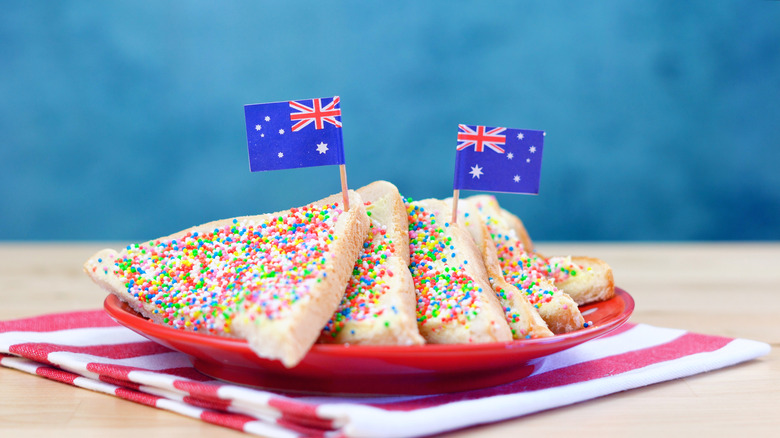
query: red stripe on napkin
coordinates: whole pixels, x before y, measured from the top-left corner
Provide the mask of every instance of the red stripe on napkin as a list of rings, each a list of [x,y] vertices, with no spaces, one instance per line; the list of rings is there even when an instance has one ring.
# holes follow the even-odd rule
[[[115,394],[121,398],[125,399],[146,405],[156,407],[158,401],[162,399],[162,397],[157,396],[133,390],[121,387],[115,390]]]
[[[122,386],[135,390],[140,390],[141,385],[137,383],[132,382],[125,380],[116,379],[108,376],[100,375],[99,380],[103,382],[118,386]]]
[[[313,403],[303,403],[293,399],[273,397],[268,402],[269,406],[275,407],[282,413],[282,417],[278,421],[287,425],[294,424],[298,424],[319,429],[330,429],[334,428],[332,420],[320,418],[317,411],[318,405]]]
[[[276,397],[270,399],[268,403],[269,405],[278,409],[287,415],[291,416],[309,418],[317,418],[317,405],[313,404],[301,403],[297,401],[289,399]]]
[[[196,394],[200,397],[211,398],[215,400],[220,400],[218,393],[218,391],[221,385],[210,384],[199,382],[193,382],[181,380],[177,380],[174,384],[175,388],[191,394]]]
[[[243,431],[246,424],[257,420],[254,418],[249,416],[237,414],[227,414],[219,412],[208,411],[204,411],[200,416],[201,419],[209,423],[230,428],[236,430]]]
[[[44,343],[26,343],[13,345],[9,350],[12,353],[42,363],[49,363],[48,358],[49,354],[55,352],[69,352],[97,356],[112,359],[124,359],[170,352],[170,349],[153,342],[139,342],[137,343],[130,343],[111,345],[74,346]]]
[[[57,368],[46,366],[40,366],[35,371],[37,375],[56,381],[69,384],[70,385],[74,385],[74,380],[80,376]]]
[[[227,411],[231,404],[231,400],[203,399],[198,397],[188,396],[183,397],[183,401],[188,404],[202,408],[220,411]]]
[[[148,371],[142,368],[120,365],[109,363],[90,362],[87,365],[86,369],[91,372],[101,375],[109,376],[115,379],[124,380],[129,380],[128,374],[133,371]],[[100,359],[96,357],[95,359]]]
[[[461,393],[456,393],[372,406],[387,410],[407,411],[441,405],[458,401],[471,400],[494,396],[541,390],[603,378],[616,375],[655,364],[699,353],[714,351],[728,344],[733,339],[714,336],[696,334],[688,332],[670,342],[647,348],[632,351],[595,360],[583,362],[541,373],[504,385]]]
[[[9,321],[0,321],[0,332],[13,331],[47,332],[70,329],[93,327],[112,327],[118,325],[102,310],[92,310],[90,311],[81,311],[55,314],[51,314],[28,318]]]
[[[714,351],[728,344],[733,339],[691,333],[687,333],[671,342],[592,361],[582,363],[536,375],[508,385],[515,387],[513,393],[517,390],[532,391],[571,384],[615,375],[663,362],[695,354]]]

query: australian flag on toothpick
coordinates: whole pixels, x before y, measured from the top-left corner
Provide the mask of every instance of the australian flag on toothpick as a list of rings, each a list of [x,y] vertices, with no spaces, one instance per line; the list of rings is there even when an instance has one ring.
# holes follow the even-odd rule
[[[461,124],[458,131],[454,186],[456,190],[462,189],[480,191],[538,194],[544,137],[544,131],[513,129],[509,128],[466,125]]]
[[[327,165],[340,165],[345,163],[343,149],[340,98],[336,96],[331,98],[324,98],[245,105],[245,115],[250,166],[252,172]]]

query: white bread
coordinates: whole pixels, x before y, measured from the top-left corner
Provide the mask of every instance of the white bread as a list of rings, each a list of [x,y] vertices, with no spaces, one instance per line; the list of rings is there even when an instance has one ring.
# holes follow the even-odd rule
[[[526,294],[527,299],[536,309],[551,331],[556,334],[571,332],[586,326],[585,321],[573,299],[554,285],[546,270],[546,261],[541,259],[538,255],[525,251],[525,245],[510,221],[505,219],[493,196],[480,195],[465,199],[475,206],[486,226],[493,243],[503,276],[507,282]]]
[[[419,345],[425,342],[417,327],[415,290],[409,269],[409,251],[408,222],[405,205],[396,187],[387,181],[377,181],[357,190],[364,202],[371,222],[367,237],[346,289],[345,295],[336,311],[323,330],[318,343],[335,343],[389,345]]]
[[[303,358],[340,302],[368,229],[369,221],[362,199],[356,192],[349,191],[350,210],[343,211],[342,194],[337,194],[305,206],[276,213],[215,221],[142,244],[132,245],[119,252],[109,249],[100,251],[85,263],[84,270],[95,282],[127,303],[135,310],[154,322],[176,328],[244,339],[258,356],[281,361],[286,367],[293,367]]]
[[[407,202],[407,212],[409,217],[410,267],[417,296],[417,318],[420,332],[428,343],[470,343],[503,342],[512,340],[512,335],[501,306],[489,282],[482,257],[468,231],[460,224],[450,224],[450,210],[444,202],[434,199]]]
[[[492,240],[488,229],[475,205],[466,199],[460,199],[457,208],[458,220],[470,233],[482,255],[490,283],[498,298],[503,308],[514,339],[527,339],[553,336],[553,332],[548,327],[545,321],[530,302],[525,294],[505,280],[496,251],[496,246]],[[450,198],[444,201],[451,208],[454,199]]]

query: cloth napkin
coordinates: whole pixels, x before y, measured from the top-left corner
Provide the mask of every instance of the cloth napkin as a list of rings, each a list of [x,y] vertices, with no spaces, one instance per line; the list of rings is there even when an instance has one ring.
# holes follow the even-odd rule
[[[675,379],[729,366],[767,354],[770,348],[767,343],[699,334],[680,330],[628,323],[612,333],[542,359],[533,374],[523,379],[495,387],[450,394],[372,398],[319,397],[286,395],[229,384],[212,379],[197,372],[186,355],[170,350],[118,325],[100,310],[45,315],[31,318],[0,322],[0,365],[173,412],[244,432],[273,437],[324,436],[422,436],[517,417],[659,382]]]

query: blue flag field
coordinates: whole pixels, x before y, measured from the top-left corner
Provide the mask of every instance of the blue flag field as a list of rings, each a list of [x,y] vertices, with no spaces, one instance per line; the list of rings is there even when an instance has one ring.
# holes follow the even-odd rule
[[[324,98],[245,105],[245,114],[250,168],[253,172],[328,165],[340,165],[345,163],[343,149],[340,98],[336,96],[331,98]]]

